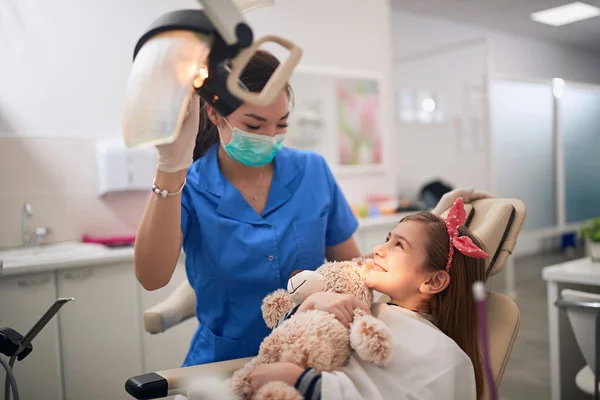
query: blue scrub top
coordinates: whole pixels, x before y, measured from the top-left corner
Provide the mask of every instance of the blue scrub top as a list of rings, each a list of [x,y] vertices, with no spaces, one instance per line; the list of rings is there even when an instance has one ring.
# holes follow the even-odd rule
[[[187,366],[257,355],[260,343],[270,332],[262,318],[261,305],[265,296],[279,288],[286,288],[289,276],[294,270],[305,269],[314,270],[324,263],[326,247],[339,244],[350,238],[358,227],[358,223],[324,159],[318,154],[284,147],[274,158],[274,175],[263,215],[258,215],[218,168],[218,143],[192,165],[187,174],[187,183],[182,194],[182,227],[187,277],[196,294],[197,300],[196,312],[199,324],[183,366]]]

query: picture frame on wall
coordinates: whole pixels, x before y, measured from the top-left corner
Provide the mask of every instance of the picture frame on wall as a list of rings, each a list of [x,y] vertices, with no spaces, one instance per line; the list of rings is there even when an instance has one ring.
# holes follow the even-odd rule
[[[363,174],[380,173],[385,171],[384,136],[384,108],[382,90],[382,77],[376,73],[325,68],[301,67],[297,68],[290,80],[293,93],[293,108],[290,118],[286,142],[288,146],[316,151],[325,157],[333,171],[338,174]]]

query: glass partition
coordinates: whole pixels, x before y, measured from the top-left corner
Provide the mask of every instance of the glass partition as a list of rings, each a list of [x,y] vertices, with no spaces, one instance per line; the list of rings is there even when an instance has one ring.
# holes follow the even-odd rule
[[[600,89],[578,86],[567,82],[559,105],[564,164],[566,223],[580,222],[593,217],[600,216]]]
[[[492,150],[493,189],[499,197],[519,197],[527,206],[527,217],[522,229],[536,229],[556,226],[556,193],[555,172],[553,104],[552,86],[549,81],[547,84],[505,80],[494,80],[490,86],[490,119]]]

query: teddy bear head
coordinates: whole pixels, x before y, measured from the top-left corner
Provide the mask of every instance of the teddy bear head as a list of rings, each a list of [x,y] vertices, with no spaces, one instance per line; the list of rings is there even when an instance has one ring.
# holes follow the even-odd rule
[[[316,271],[302,270],[293,272],[288,281],[287,290],[279,289],[265,297],[261,307],[263,318],[269,328],[273,328],[282,317],[296,305],[300,304],[313,293],[324,291],[329,291],[342,294],[350,294],[369,307],[372,303],[374,298],[373,293],[366,285],[366,276],[373,267],[374,263],[372,259],[357,258],[351,261],[335,262],[329,262],[319,267]]]
[[[321,291],[329,291],[342,294],[351,294],[366,305],[370,305],[373,301],[373,292],[366,286],[366,275],[373,266],[373,260],[363,258],[350,261],[336,262],[332,262],[324,264],[315,271],[306,270],[293,272],[288,281],[287,290],[295,304],[299,304],[312,294]]]

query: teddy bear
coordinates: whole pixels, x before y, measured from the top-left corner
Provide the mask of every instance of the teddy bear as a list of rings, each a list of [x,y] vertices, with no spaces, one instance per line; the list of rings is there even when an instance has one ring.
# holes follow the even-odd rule
[[[357,308],[350,328],[345,327],[333,314],[318,310],[297,312],[277,326],[263,341],[256,356],[230,378],[229,383],[232,390],[239,398],[246,400],[264,400],[269,399],[292,400],[303,400],[301,394],[293,387],[281,382],[272,382],[262,387],[257,393],[253,393],[249,377],[254,367],[260,364],[280,362],[292,362],[304,368],[313,368],[319,371],[332,371],[341,369],[348,361],[353,349],[361,359],[384,367],[390,358],[392,349],[391,335],[388,327],[378,319]],[[320,291],[328,291],[355,296],[361,302],[370,307],[373,301],[373,292],[367,287],[365,280],[367,273],[373,266],[373,260],[360,258],[351,261],[326,263],[314,271],[307,270],[294,272],[288,282],[287,290],[280,289],[270,294],[263,300],[262,309],[263,318],[269,327],[273,328],[282,317],[311,294]]]

